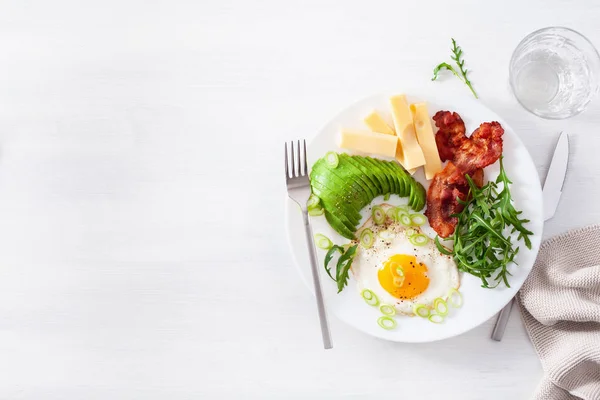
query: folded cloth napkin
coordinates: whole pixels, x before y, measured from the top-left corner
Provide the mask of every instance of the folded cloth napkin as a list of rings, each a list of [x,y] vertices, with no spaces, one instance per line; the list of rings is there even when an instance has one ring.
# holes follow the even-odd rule
[[[530,275],[517,296],[524,323],[533,344],[540,358],[545,375],[534,398],[538,400],[554,400],[571,399],[600,400],[600,224],[568,232],[542,243],[538,257]]]

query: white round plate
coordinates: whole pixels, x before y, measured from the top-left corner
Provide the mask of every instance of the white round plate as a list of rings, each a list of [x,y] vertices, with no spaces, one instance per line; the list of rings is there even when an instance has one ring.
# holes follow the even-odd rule
[[[376,95],[357,102],[341,112],[326,125],[310,143],[308,148],[309,162],[313,162],[329,151],[343,151],[335,145],[340,128],[366,129],[362,121],[365,116],[374,109],[391,121],[389,98],[392,94],[405,93],[410,103],[427,101],[430,115],[440,110],[454,111],[460,114],[466,125],[468,135],[483,122],[498,121],[504,128],[504,166],[512,182],[511,191],[516,208],[523,211],[523,216],[531,221],[526,226],[535,234],[531,237],[532,247],[529,251],[521,242],[516,264],[510,266],[510,289],[502,285],[493,289],[482,288],[480,279],[461,272],[461,292],[465,301],[461,309],[452,309],[442,324],[434,324],[420,317],[397,316],[398,327],[387,332],[378,326],[377,320],[380,315],[378,309],[369,306],[362,300],[352,276],[342,293],[337,294],[336,284],[323,271],[324,250],[317,249],[325,300],[329,315],[334,315],[346,323],[367,334],[384,339],[399,342],[429,342],[456,336],[476,327],[492,317],[512,299],[528,275],[536,258],[543,229],[542,194],[538,175],[529,153],[515,132],[501,118],[478,101],[466,95],[445,92],[442,85],[430,85],[420,89],[405,89],[401,91]],[[312,292],[309,261],[300,210],[294,202],[287,198],[286,216],[288,237],[294,259],[304,281]],[[313,233],[323,233],[335,243],[342,244],[349,242],[334,231],[322,216],[311,218]],[[499,162],[484,169],[486,181],[496,179],[499,169]],[[429,184],[421,169],[414,176],[427,188]],[[406,204],[407,200],[394,196],[387,202],[395,205]],[[374,198],[373,204],[383,203],[383,197]],[[427,226],[430,238],[436,237],[432,229]],[[365,213],[366,207],[363,211],[363,222]]]

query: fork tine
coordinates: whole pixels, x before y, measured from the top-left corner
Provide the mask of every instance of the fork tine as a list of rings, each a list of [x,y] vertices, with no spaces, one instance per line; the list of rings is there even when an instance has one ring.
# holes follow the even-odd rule
[[[306,141],[304,138],[303,143],[303,163],[304,173],[302,174],[306,175],[308,174],[307,159],[307,152],[306,145]]]
[[[291,177],[296,177],[296,169],[295,154],[295,150],[294,143],[295,142],[291,141],[291,150],[290,154],[291,160]]]
[[[298,176],[302,176],[304,175],[302,170],[303,162],[303,151],[301,146],[300,145],[300,140],[297,141],[298,153]]]
[[[288,153],[288,147],[287,142],[284,143],[285,163],[285,171],[286,179],[289,178],[289,172]]]

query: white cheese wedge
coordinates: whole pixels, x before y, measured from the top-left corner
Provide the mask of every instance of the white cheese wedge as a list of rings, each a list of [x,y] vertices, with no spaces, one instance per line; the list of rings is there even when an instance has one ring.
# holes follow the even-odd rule
[[[339,147],[370,154],[374,154],[389,157],[394,157],[396,153],[396,149],[398,144],[398,136],[374,132],[363,132],[343,129],[340,133]]]
[[[396,133],[400,141],[401,146],[398,146],[398,150],[395,158],[408,170],[421,166],[425,164],[425,158],[422,150],[417,140],[413,123],[412,114],[407,103],[405,95],[399,95],[391,97],[390,101],[394,123]]]
[[[364,119],[365,124],[368,126],[371,131],[376,132],[383,133],[391,135],[395,135],[396,134],[393,128],[389,126],[379,114],[375,111],[374,111],[366,117]]]
[[[424,167],[426,179],[430,180],[438,172],[442,170],[442,165],[435,140],[431,119],[429,115],[426,103],[417,103],[410,106],[417,138],[424,155],[426,163]]]

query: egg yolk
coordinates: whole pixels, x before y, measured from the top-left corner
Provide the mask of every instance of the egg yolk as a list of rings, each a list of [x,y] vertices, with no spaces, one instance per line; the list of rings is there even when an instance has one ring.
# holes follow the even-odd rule
[[[378,271],[378,279],[382,287],[391,295],[401,300],[412,299],[425,291],[429,284],[430,280],[427,274],[428,270],[425,264],[417,262],[416,257],[411,255],[397,254],[392,256],[385,261],[382,268]]]

